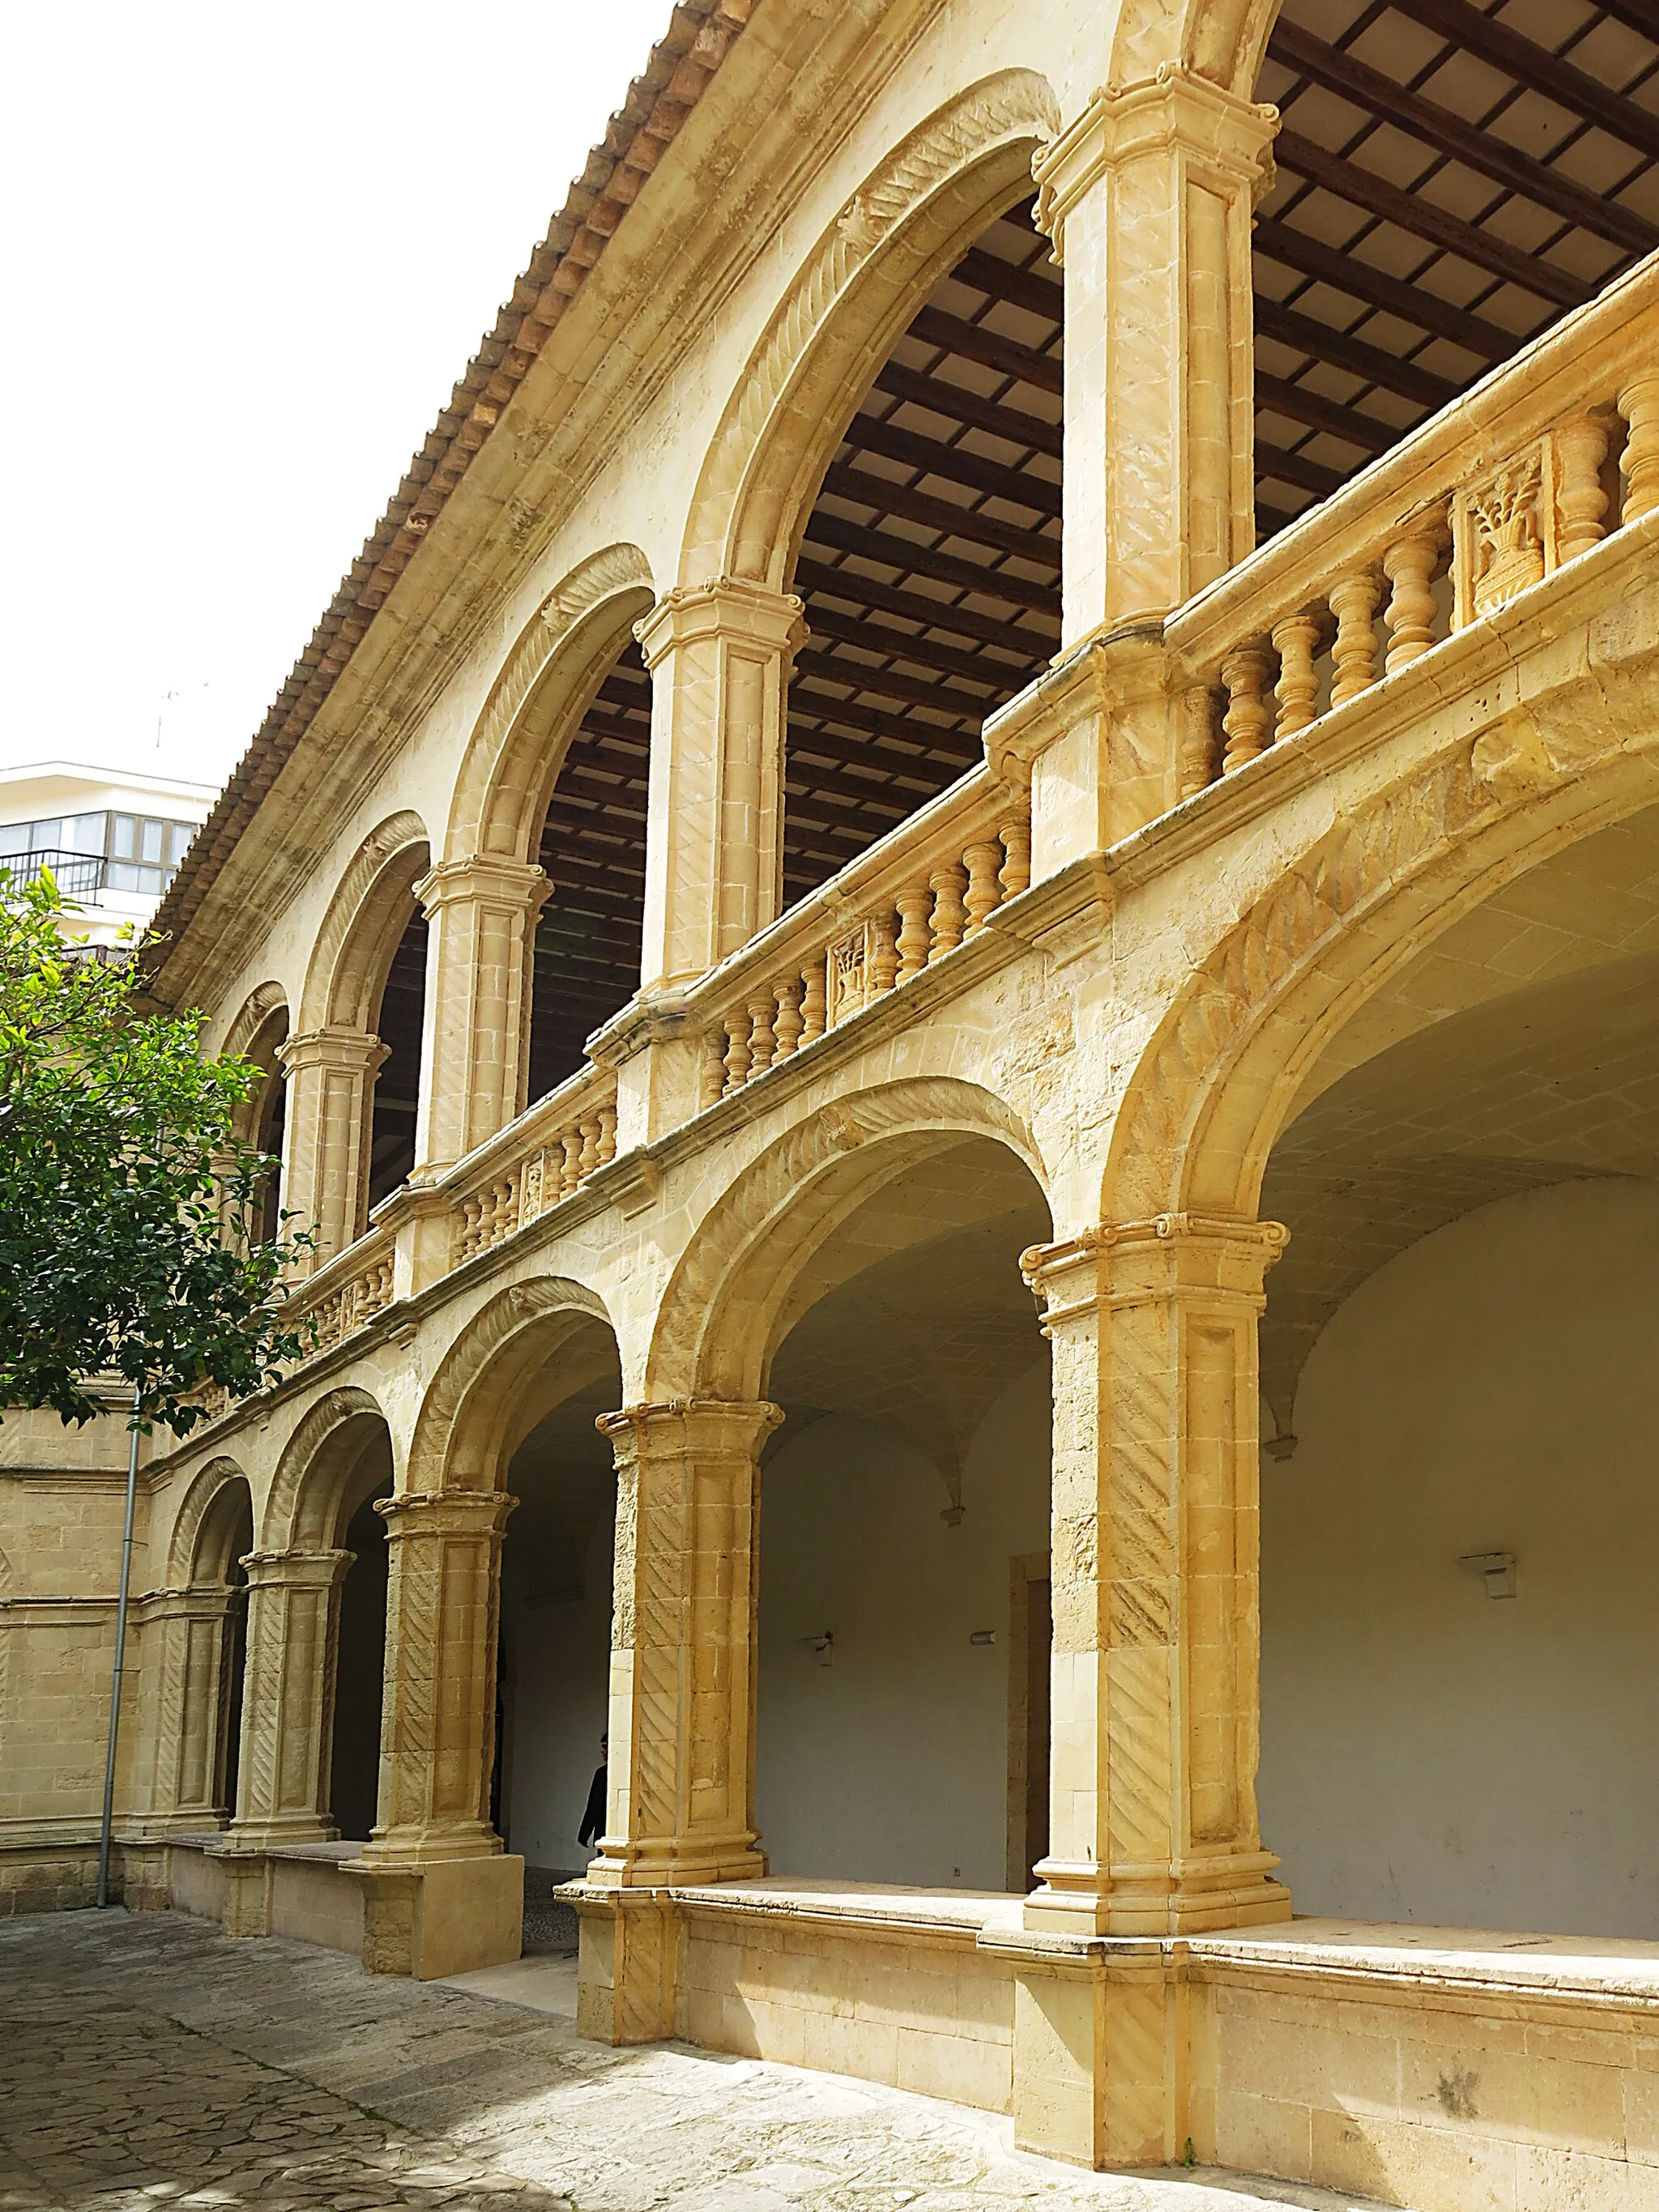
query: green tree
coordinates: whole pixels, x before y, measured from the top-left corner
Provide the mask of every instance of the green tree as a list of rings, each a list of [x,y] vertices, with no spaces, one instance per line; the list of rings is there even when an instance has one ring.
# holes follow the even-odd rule
[[[244,1396],[304,1352],[302,1331],[283,1315],[282,1276],[306,1236],[265,1243],[258,1233],[261,1201],[276,1164],[237,1136],[236,1116],[263,1077],[246,1059],[200,1057],[198,1016],[143,1010],[140,975],[129,957],[106,958],[64,939],[74,921],[50,874],[21,884],[0,868],[0,1407],[56,1409],[65,1423],[83,1422],[103,1410],[88,1380],[113,1370],[137,1392],[141,1425],[159,1419],[182,1434],[204,1416],[186,1395],[205,1382]]]

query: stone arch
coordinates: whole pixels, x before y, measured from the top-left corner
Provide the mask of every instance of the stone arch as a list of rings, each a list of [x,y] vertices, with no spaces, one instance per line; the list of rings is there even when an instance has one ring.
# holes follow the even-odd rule
[[[301,997],[301,1030],[331,1027],[372,1033],[387,971],[410,912],[415,883],[427,872],[429,852],[425,826],[416,813],[405,810],[384,821],[364,840],[345,869],[319,929]]]
[[[282,1454],[258,1522],[256,1548],[263,1551],[324,1550],[337,1546],[346,1519],[360,1501],[353,1487],[365,1456],[388,1432],[388,1425],[376,1401],[361,1387],[345,1386],[328,1391],[301,1419]]]
[[[680,581],[692,586],[716,575],[739,576],[782,589],[793,568],[799,533],[847,416],[917,305],[994,214],[1030,189],[1031,159],[1059,127],[1058,108],[1048,82],[1035,72],[1011,69],[969,86],[916,128],[868,175],[819,240],[779,304],[730,399],[699,478],[682,556]]]
[[[268,1030],[271,1029],[277,1016],[288,1017],[288,994],[283,984],[272,979],[261,983],[248,997],[229,1024],[221,1050],[225,1056],[252,1056]]]
[[[228,1583],[234,1559],[231,1548],[239,1509],[245,1502],[251,1507],[251,1492],[244,1468],[229,1456],[219,1455],[209,1462],[194,1478],[179,1508],[167,1549],[163,1578],[166,1588],[180,1589],[199,1582]]]
[[[1518,709],[1337,821],[1260,896],[1197,969],[1159,1023],[1133,1075],[1115,1122],[1104,1176],[1101,1218],[1109,1224],[1185,1212],[1253,1218],[1267,1158],[1305,1075],[1334,1036],[1403,963],[1513,876],[1659,797],[1659,766],[1650,745],[1625,734],[1652,725],[1638,703],[1595,696],[1563,697],[1534,711]]]
[[[493,1298],[462,1331],[429,1385],[416,1422],[404,1488],[417,1497],[447,1491],[493,1491],[500,1487],[507,1461],[523,1436],[570,1391],[598,1378],[612,1358],[615,1336],[607,1310],[597,1293],[568,1279],[551,1278],[510,1286]],[[533,1387],[538,1372],[564,1348],[571,1349],[571,1362],[538,1393]],[[600,1358],[593,1324],[604,1331],[606,1349]]]
[[[633,623],[650,608],[653,595],[649,563],[636,546],[617,543],[580,562],[542,602],[511,647],[467,743],[443,842],[444,858],[453,860],[480,853],[520,861],[533,860],[535,840],[572,734],[611,661],[631,635]]]
[[[957,1079],[928,1078],[898,1081],[831,1102],[776,1141],[741,1173],[699,1225],[661,1300],[647,1367],[647,1396],[654,1401],[684,1395],[744,1401],[759,1398],[774,1335],[792,1285],[814,1252],[864,1198],[914,1160],[962,1136],[986,1136],[1013,1151],[1046,1194],[1050,1178],[1033,1136],[1013,1110],[988,1091]]]
[[[1125,87],[1155,77],[1162,69],[1184,69],[1243,97],[1250,98],[1282,0],[1124,0],[1112,36],[1105,82],[1115,87]]]
[[[232,1124],[239,1139],[269,1152],[280,1148],[270,1141],[283,1079],[278,1051],[289,1035],[290,1025],[287,994],[282,983],[268,980],[250,994],[228,1029],[222,1049],[227,1057],[245,1057],[264,1071],[265,1078],[236,1110]]]

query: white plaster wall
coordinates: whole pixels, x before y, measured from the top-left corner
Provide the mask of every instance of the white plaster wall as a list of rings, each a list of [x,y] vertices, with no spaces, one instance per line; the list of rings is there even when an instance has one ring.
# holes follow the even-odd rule
[[[1428,1923],[1659,1938],[1659,1184],[1626,1180],[1565,1184],[1485,1207],[1410,1249],[1361,1287],[1335,1316],[1309,1361],[1297,1403],[1294,1459],[1263,1464],[1263,1836],[1283,1863],[1297,1911]],[[1517,1554],[1517,1598],[1493,1601],[1457,1559],[1488,1548]]]
[[[953,1531],[939,1516],[950,1500],[939,1476],[915,1449],[874,1425],[836,1415],[822,1419],[778,1450],[762,1478],[757,1820],[775,1873],[1000,1891],[1006,1884],[1009,1589],[1012,1558],[1048,1550],[1049,1413],[1046,1364],[1003,1394],[981,1427],[963,1468],[964,1522]],[[833,1631],[834,1664],[825,1668],[803,1638]],[[972,1632],[994,1629],[994,1646],[972,1646]]]
[[[510,1526],[503,1565],[503,1610],[511,1673],[507,1695],[504,1821],[506,1846],[535,1867],[569,1871],[584,1868],[592,1854],[575,1840],[605,1730],[611,1623],[614,1530],[611,1515],[605,1515],[592,1534],[584,1564],[581,1599],[532,1607],[526,1601],[526,1584],[513,1557]]]

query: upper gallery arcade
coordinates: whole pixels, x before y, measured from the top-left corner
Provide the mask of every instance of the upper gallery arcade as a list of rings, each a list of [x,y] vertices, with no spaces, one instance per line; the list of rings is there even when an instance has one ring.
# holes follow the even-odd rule
[[[349,1945],[379,1970],[435,1973],[517,1954],[524,1865],[568,1874],[595,1736],[609,1730],[607,1820],[579,1890],[584,2031],[797,2057],[1012,2111],[1021,2142],[1097,2165],[1197,2156],[1434,2208],[1461,2205],[1472,2160],[1520,2207],[1570,2161],[1584,2203],[1625,2203],[1659,2154],[1633,2115],[1659,2003],[1659,1873],[1651,1863],[1654,1507],[1644,1482],[1659,1072],[1650,1011],[1659,948],[1659,9],[1625,0],[689,0],[608,130],[189,855],[159,916],[152,988],[270,1071],[256,1128],[283,1153],[281,1203],[316,1223],[314,1354],[277,1389],[150,1456],[123,1826],[131,1891]],[[80,1848],[88,1815],[43,1743],[0,1813],[18,1867]],[[27,1513],[11,1537],[10,1698],[61,1664]],[[1448,2105],[1442,2059],[1501,2043],[1511,2070]]]

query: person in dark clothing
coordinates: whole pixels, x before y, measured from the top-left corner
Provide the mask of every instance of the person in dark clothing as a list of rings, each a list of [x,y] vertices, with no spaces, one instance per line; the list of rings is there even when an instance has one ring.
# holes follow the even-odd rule
[[[578,1836],[579,1847],[586,1848],[597,1843],[603,1833],[606,1816],[608,1758],[608,1736],[607,1733],[600,1737],[602,1759],[592,1778]]]

